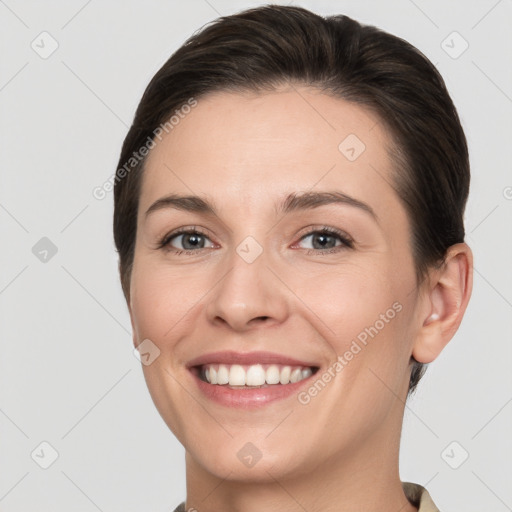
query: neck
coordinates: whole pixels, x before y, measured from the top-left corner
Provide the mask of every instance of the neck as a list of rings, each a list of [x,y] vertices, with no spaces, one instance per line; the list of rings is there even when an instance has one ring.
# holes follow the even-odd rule
[[[400,430],[400,422],[391,429],[381,430],[372,437],[353,442],[357,447],[333,454],[328,460],[300,475],[273,474],[271,470],[262,472],[257,481],[244,481],[236,480],[232,473],[220,478],[207,471],[187,452],[186,456],[187,476],[187,493],[186,510],[193,508],[201,512],[259,512],[263,510],[280,510],[280,512],[297,512],[306,510],[310,512],[352,512],[356,510],[388,512],[413,512],[417,510],[406,498],[399,478],[398,461]]]

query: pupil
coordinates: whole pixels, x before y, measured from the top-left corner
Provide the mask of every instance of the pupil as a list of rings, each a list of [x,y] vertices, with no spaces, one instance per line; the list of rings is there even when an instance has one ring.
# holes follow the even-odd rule
[[[185,249],[191,249],[199,247],[202,248],[204,245],[204,239],[202,244],[200,240],[201,236],[199,236],[195,234],[187,234],[189,235],[184,235],[183,240],[183,245]],[[186,247],[189,246],[191,247]]]
[[[325,249],[325,247],[330,248],[334,247],[333,243],[332,243],[334,240],[332,236],[324,234],[320,234],[313,238],[313,246],[315,246],[315,240],[317,241],[321,239],[325,242],[326,242],[326,239],[331,239],[331,243],[325,243],[320,242],[320,247],[314,247],[317,248],[321,248]]]

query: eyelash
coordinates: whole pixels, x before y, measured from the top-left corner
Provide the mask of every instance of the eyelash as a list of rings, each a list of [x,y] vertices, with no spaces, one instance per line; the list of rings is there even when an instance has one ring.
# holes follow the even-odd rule
[[[302,235],[297,243],[314,234],[322,234],[337,237],[342,244],[333,248],[325,249],[307,249],[305,254],[330,254],[339,252],[340,250],[353,249],[355,242],[343,232],[335,228],[324,226],[322,227],[313,229]],[[203,232],[198,228],[194,226],[193,228],[184,228],[166,235],[158,242],[157,248],[172,252],[176,255],[192,255],[199,252],[207,247],[194,250],[176,249],[170,245],[171,241],[181,235],[199,235],[208,238],[207,234]]]

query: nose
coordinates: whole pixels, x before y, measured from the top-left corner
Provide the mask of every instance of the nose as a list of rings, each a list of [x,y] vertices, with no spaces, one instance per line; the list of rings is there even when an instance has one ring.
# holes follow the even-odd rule
[[[234,251],[223,276],[208,296],[209,300],[206,306],[206,313],[209,321],[218,325],[228,326],[232,329],[241,332],[250,330],[260,325],[272,325],[284,322],[289,314],[288,296],[282,282],[276,277],[275,272],[268,268],[269,262],[265,255],[265,250],[255,261],[248,263]]]

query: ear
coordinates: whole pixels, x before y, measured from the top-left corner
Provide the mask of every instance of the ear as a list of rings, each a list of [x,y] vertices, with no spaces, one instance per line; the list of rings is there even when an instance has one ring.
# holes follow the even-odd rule
[[[128,302],[128,307],[131,325],[132,333],[132,341],[134,348],[137,348],[138,344],[140,343],[137,336],[136,331],[134,319],[132,312],[132,307],[130,302]]]
[[[132,342],[135,349],[140,342],[138,341],[136,327],[134,319],[132,299],[131,288],[128,288],[128,290],[125,294],[125,297],[129,314],[132,332]]]
[[[121,260],[122,259],[118,258],[118,269],[123,295],[126,302],[129,314],[132,332],[132,342],[135,349],[138,344],[136,337],[136,331],[134,322],[134,318],[132,313],[133,309],[131,295],[131,280],[133,265],[130,265],[128,271],[123,271],[121,264]]]
[[[423,310],[423,321],[414,343],[412,357],[420,363],[430,363],[437,357],[454,335],[461,322],[471,295],[473,280],[473,258],[472,251],[466,243],[458,243],[448,249],[444,263],[441,268],[435,269],[431,272]]]

